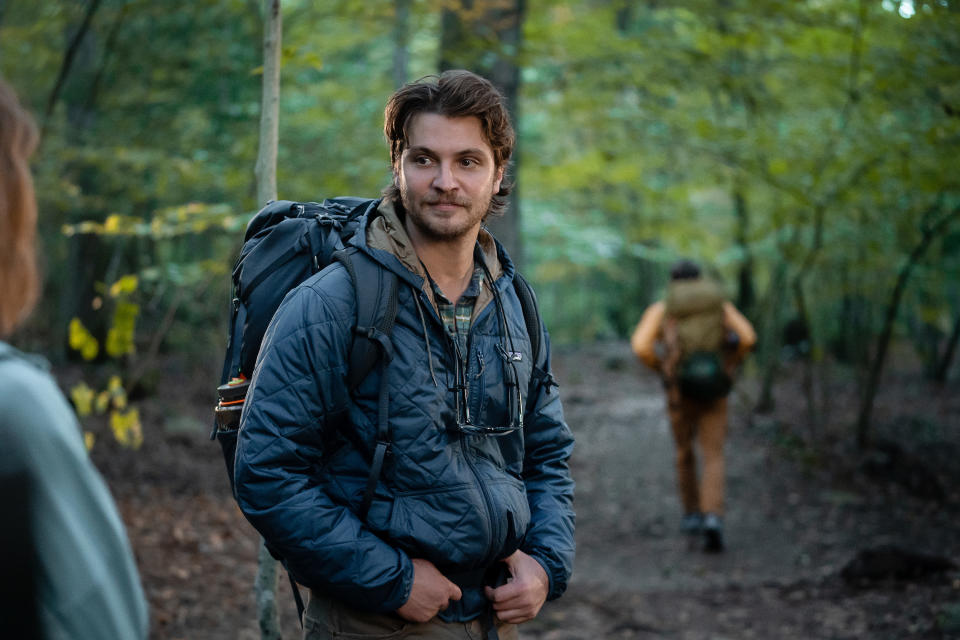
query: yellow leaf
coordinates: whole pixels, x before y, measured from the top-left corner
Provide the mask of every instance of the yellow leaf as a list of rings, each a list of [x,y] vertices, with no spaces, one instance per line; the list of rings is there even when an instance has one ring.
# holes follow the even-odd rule
[[[93,360],[97,356],[99,349],[99,344],[95,337],[85,328],[79,318],[73,318],[70,322],[68,330],[68,340],[70,348],[81,352],[82,357],[86,360]]]
[[[138,286],[138,277],[135,275],[126,275],[121,278],[110,287],[110,296],[115,298],[123,294],[129,294],[135,292]]]
[[[790,171],[790,167],[787,161],[781,158],[773,159],[769,164],[769,172],[775,176],[783,175]]]
[[[73,387],[70,392],[71,398],[78,416],[82,418],[87,416],[92,412],[92,408],[94,396],[94,392],[86,383],[82,382]]]
[[[109,381],[107,391],[109,394],[112,406],[115,410],[124,410],[127,406],[127,398],[126,393],[119,376],[112,376]]]
[[[79,318],[74,318],[70,321],[68,329],[69,337],[68,339],[70,348],[76,350],[80,350],[89,334]]]
[[[142,429],[138,410],[135,408],[125,413],[118,411],[112,412],[110,418],[110,426],[116,440],[122,445],[130,448],[137,449],[142,445],[143,440]]]
[[[120,226],[120,216],[115,214],[114,214],[107,217],[103,224],[103,228],[104,232],[109,233],[118,231]]]
[[[108,407],[110,402],[110,395],[107,391],[103,391],[98,394],[96,398],[96,402],[95,406],[97,413],[104,413]]]
[[[135,352],[135,346],[133,342],[133,332],[131,328],[113,327],[108,332],[106,348],[108,354],[112,357],[119,357],[125,354]]]
[[[84,440],[85,446],[88,451],[92,450],[95,442],[95,434],[89,431],[84,431]]]
[[[85,344],[81,350],[81,355],[85,361],[92,361],[97,357],[99,346],[97,341],[91,337],[91,340]]]

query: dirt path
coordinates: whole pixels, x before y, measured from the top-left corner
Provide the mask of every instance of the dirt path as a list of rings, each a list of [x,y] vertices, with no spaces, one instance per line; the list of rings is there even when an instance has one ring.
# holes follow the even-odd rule
[[[555,353],[555,363],[568,421],[578,438],[573,465],[576,486],[578,556],[568,594],[545,607],[539,619],[524,626],[525,640],[590,640],[596,638],[675,638],[687,640],[739,638],[960,638],[960,572],[907,582],[888,582],[869,589],[853,589],[837,577],[837,572],[860,549],[891,542],[960,561],[960,473],[941,502],[915,499],[889,484],[870,484],[822,459],[806,465],[781,444],[779,425],[788,415],[747,426],[749,382],[736,392],[727,451],[727,552],[716,556],[689,549],[678,529],[680,510],[674,486],[673,451],[658,380],[631,360],[626,343],[617,342]],[[200,390],[184,407],[143,407],[148,433],[163,433],[137,455],[105,446],[94,452],[121,504],[151,603],[154,639],[258,639],[250,591],[257,539],[230,498],[218,449],[204,438],[209,400]],[[282,584],[278,595],[284,612],[286,639],[299,637],[288,587]],[[952,406],[949,422],[960,431],[960,408]]]
[[[577,479],[578,555],[568,596],[547,607],[542,617],[527,629],[543,640],[586,638],[934,638],[960,637],[955,618],[960,604],[960,574],[923,583],[889,584],[882,589],[853,591],[837,577],[838,570],[861,549],[882,544],[898,544],[956,558],[960,550],[957,515],[958,497],[954,491],[951,513],[906,499],[902,510],[889,509],[886,495],[864,495],[855,484],[845,487],[818,473],[807,473],[776,444],[774,422],[747,424],[750,384],[741,384],[731,399],[731,425],[726,449],[727,475],[726,553],[715,555],[692,549],[678,530],[681,511],[675,488],[672,441],[659,380],[632,360],[624,343],[612,343],[560,354],[556,361],[557,377],[562,381],[567,419],[578,436],[573,470]]]
[[[747,586],[775,579],[809,577],[822,567],[810,567],[790,530],[805,515],[789,504],[799,502],[797,494],[784,493],[783,483],[765,482],[769,475],[789,473],[789,469],[777,469],[768,452],[746,439],[742,419],[734,415],[727,450],[728,511],[726,519],[727,552],[718,556],[691,552],[685,538],[677,534],[681,510],[675,487],[674,451],[659,380],[628,361],[619,344],[596,347],[588,357],[602,364],[590,379],[581,379],[571,371],[557,374],[572,380],[566,387],[568,421],[578,433],[575,473],[577,479],[578,537],[577,584],[590,588],[604,585],[620,590],[655,590],[722,586],[732,582]]]

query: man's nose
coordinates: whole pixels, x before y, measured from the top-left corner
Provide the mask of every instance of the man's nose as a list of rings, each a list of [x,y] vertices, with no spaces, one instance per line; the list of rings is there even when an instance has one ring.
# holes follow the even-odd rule
[[[432,186],[439,191],[449,191],[457,188],[457,180],[451,163],[443,162],[437,163],[437,169]]]

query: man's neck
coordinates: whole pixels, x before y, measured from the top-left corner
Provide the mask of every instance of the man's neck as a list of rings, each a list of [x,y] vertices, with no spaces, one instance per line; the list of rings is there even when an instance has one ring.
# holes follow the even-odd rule
[[[407,231],[418,257],[434,281],[449,301],[456,302],[468,287],[474,271],[474,248],[476,244],[479,228],[456,239],[439,241],[425,238],[407,223]]]

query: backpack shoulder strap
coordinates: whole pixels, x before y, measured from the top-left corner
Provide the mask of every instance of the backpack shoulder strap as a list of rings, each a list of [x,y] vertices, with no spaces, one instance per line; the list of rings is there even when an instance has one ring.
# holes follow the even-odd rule
[[[678,321],[676,317],[667,313],[664,318],[661,327],[661,332],[666,352],[662,364],[663,377],[665,384],[670,385],[675,383],[676,373],[682,356],[678,331]]]
[[[522,308],[528,335],[530,340],[535,364],[539,361],[542,337],[541,332],[541,321],[537,302],[532,288],[523,276],[518,271],[514,276],[513,283]]]
[[[533,365],[532,374],[536,383],[544,385],[548,394],[552,386],[559,386],[550,372],[540,366],[543,344],[543,337],[542,322],[535,294],[529,282],[518,272],[514,274],[513,284],[521,305],[533,356]]]
[[[388,378],[386,368],[393,355],[391,336],[397,310],[398,282],[396,274],[376,263],[368,256],[353,247],[334,253],[334,259],[342,263],[349,273],[357,295],[357,321],[348,370],[348,386],[352,391],[370,373],[377,362],[381,362],[382,370],[378,394],[378,410],[376,443],[370,470],[359,513],[360,519],[364,520],[370,507],[390,443]]]
[[[355,337],[366,338],[353,341],[349,362],[348,383],[351,390],[355,389],[372,370],[383,353],[389,360],[392,356],[392,346],[390,339],[396,315],[398,282],[396,274],[384,268],[355,248],[348,248],[334,253],[333,259],[343,264],[349,274],[356,293],[357,305],[357,324],[354,329]]]

